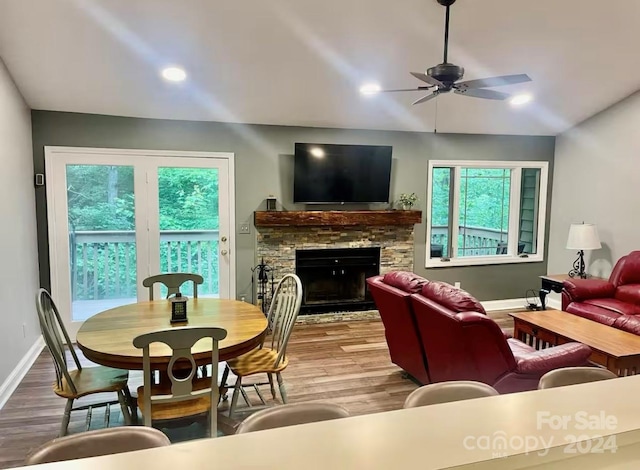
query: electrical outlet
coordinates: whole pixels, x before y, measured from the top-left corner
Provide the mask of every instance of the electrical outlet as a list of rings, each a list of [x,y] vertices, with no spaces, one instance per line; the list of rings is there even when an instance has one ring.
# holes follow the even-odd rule
[[[251,233],[249,224],[240,224],[239,229],[239,233],[242,234],[249,234]]]
[[[461,283],[457,281],[458,282],[455,282],[454,286],[459,289],[461,288]]]

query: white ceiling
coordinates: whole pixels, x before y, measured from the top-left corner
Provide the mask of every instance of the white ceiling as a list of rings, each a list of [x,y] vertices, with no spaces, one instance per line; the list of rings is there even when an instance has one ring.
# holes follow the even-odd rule
[[[411,102],[423,95],[415,92],[364,98],[357,92],[362,83],[374,81],[391,88],[409,88],[421,84],[408,74],[441,62],[444,8],[431,0],[0,0],[0,53],[31,108],[144,117],[312,126],[402,130],[433,130],[436,102],[411,107]],[[534,82],[501,88],[505,91],[534,93],[536,102],[523,109],[513,109],[506,103],[449,95],[438,98],[438,132],[554,135],[640,89],[640,63],[637,52],[640,24],[640,0],[459,0],[452,8],[450,61],[467,68],[466,79],[527,72]],[[179,86],[162,81],[158,70],[169,64],[181,64],[190,76]]]

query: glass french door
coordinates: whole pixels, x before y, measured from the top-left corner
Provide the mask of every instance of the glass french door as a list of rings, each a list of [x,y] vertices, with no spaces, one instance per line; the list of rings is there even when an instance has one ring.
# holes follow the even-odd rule
[[[198,288],[198,295],[225,298],[236,297],[231,269],[234,264],[232,219],[233,189],[231,185],[232,155],[228,154],[129,151],[58,148],[47,148],[46,157],[51,283],[52,294],[60,309],[70,333],[74,334],[85,319],[107,309],[148,299],[148,289],[142,286],[142,279],[157,273],[189,272],[203,275],[204,283]],[[156,299],[167,294],[158,284],[154,293]],[[192,295],[191,284],[186,284],[183,292],[188,296]]]

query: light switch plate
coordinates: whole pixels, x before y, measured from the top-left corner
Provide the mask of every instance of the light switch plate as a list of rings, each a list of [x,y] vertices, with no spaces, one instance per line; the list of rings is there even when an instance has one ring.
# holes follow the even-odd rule
[[[249,224],[240,224],[239,227],[239,233],[242,234],[249,234],[251,233]]]

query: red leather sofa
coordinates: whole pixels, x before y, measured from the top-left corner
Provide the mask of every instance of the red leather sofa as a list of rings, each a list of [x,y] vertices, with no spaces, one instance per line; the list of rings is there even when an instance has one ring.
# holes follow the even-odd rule
[[[486,314],[478,301],[466,292],[444,283],[433,281],[426,284],[419,295],[412,295],[412,304],[420,335],[423,341],[432,381],[437,382],[453,380],[474,380],[489,384],[501,393],[508,393],[536,389],[541,376],[555,368],[586,365],[591,352],[588,346],[578,343],[570,343],[538,351],[516,339],[506,338],[499,326]]]
[[[423,344],[418,332],[411,305],[411,294],[420,292],[427,280],[410,272],[403,272],[399,271],[389,273],[383,276],[377,276],[367,279],[370,291],[378,309],[385,328],[385,335],[392,362],[400,367],[415,379],[422,384],[431,383]]]
[[[640,251],[634,251],[618,260],[608,280],[592,279],[572,279],[564,282],[562,294],[562,310],[573,314],[629,332],[640,335]]]
[[[577,343],[570,343],[539,351],[517,340],[507,337],[495,322],[485,314],[481,304],[465,291],[441,282],[427,280],[412,273],[395,272],[371,278],[367,281],[383,321],[392,361],[423,383],[429,383],[417,377],[424,361],[424,372],[422,376],[432,382],[455,380],[475,380],[489,384],[502,393],[506,393],[536,389],[540,378],[543,374],[556,368],[585,365],[591,352],[590,347]]]

